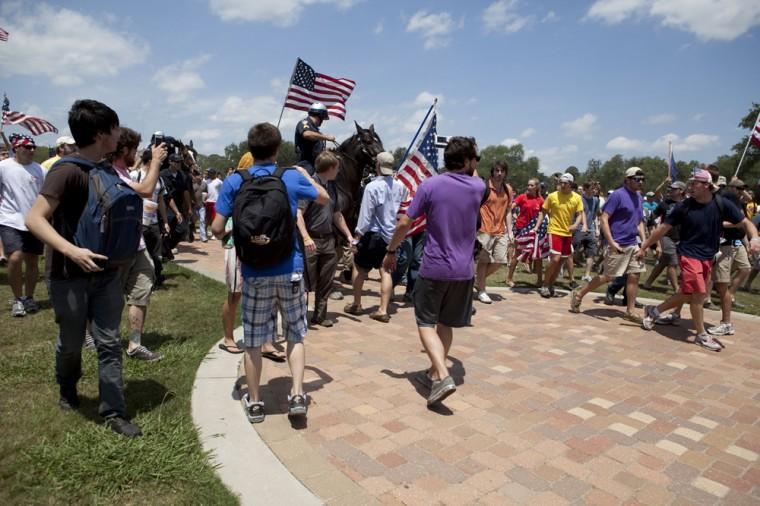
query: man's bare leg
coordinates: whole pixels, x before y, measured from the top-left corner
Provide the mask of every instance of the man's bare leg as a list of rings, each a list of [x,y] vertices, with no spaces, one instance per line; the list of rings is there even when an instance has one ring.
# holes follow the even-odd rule
[[[387,314],[389,304],[393,294],[392,274],[380,268],[381,279],[380,304],[378,311],[379,314]]]
[[[446,355],[446,348],[440,335],[434,327],[418,327],[418,330],[422,344],[431,362],[432,368],[432,379],[439,380],[448,376],[448,372],[445,361]],[[449,346],[451,345],[449,340]]]
[[[259,388],[262,366],[261,347],[252,347],[246,349],[244,364],[248,393],[250,402],[256,402],[260,401],[259,394]]]
[[[639,273],[635,273],[633,274],[629,274],[626,281],[626,285],[625,289],[626,291],[627,313],[631,315],[635,314],[635,306],[637,293],[638,291]]]
[[[287,342],[287,358],[292,377],[292,384],[291,395],[303,395],[303,382],[305,363],[305,348],[303,343],[295,343]]]
[[[353,269],[352,284],[354,301],[354,305],[358,308],[361,308],[361,302],[363,285],[367,277],[368,273],[354,265]]]

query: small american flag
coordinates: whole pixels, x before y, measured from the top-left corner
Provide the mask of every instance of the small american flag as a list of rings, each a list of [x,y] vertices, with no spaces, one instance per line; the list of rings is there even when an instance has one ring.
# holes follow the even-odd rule
[[[23,113],[12,111],[3,111],[3,116],[2,120],[3,124],[8,125],[13,124],[23,126],[32,132],[32,134],[36,136],[51,132],[58,133],[58,129],[52,124],[44,119],[32,116],[29,116]]]
[[[759,148],[760,148],[760,114],[759,114],[756,122],[753,129],[751,140],[752,144],[753,144]]]
[[[313,102],[322,102],[327,108],[329,116],[345,120],[346,110],[345,104],[356,85],[355,81],[344,78],[336,78],[315,72],[313,68],[299,58],[290,81],[284,107],[303,111],[307,111]]]
[[[674,159],[674,155],[672,149],[670,151],[670,156],[668,162],[668,172],[669,176],[672,181],[677,181],[678,177],[676,164]]]
[[[2,41],[7,42],[9,38],[9,32],[0,27],[0,41]]]
[[[516,232],[517,254],[517,260],[521,262],[530,262],[548,257],[550,248],[547,233],[548,217],[545,217],[539,228],[538,233],[533,232],[537,222],[538,214],[527,225]]]
[[[397,173],[396,178],[404,184],[409,190],[410,199],[402,204],[398,214],[405,214],[415,194],[418,187],[425,178],[430,177],[438,173],[438,154],[436,144],[437,115],[434,111],[427,129],[414,150],[410,151]],[[413,235],[425,229],[426,224],[425,216],[421,216],[414,221],[407,236]]]

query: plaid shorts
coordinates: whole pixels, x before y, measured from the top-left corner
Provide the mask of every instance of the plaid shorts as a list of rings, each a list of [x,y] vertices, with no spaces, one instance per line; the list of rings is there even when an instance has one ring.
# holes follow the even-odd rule
[[[266,341],[274,341],[276,337],[276,313],[278,305],[283,318],[284,336],[289,343],[299,343],[303,341],[307,331],[307,307],[302,274],[298,273],[264,277],[251,277],[244,279],[242,290],[242,302],[241,315],[244,332],[244,343],[247,348],[262,346]]]

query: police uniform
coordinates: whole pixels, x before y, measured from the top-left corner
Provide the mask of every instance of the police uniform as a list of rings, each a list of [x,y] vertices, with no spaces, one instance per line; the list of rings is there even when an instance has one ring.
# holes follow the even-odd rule
[[[298,165],[302,166],[308,171],[310,175],[314,175],[314,167],[316,158],[325,148],[325,141],[321,140],[311,141],[305,138],[303,134],[310,131],[314,132],[321,133],[318,127],[310,116],[308,116],[299,122],[296,128],[294,141],[296,154],[299,159]]]

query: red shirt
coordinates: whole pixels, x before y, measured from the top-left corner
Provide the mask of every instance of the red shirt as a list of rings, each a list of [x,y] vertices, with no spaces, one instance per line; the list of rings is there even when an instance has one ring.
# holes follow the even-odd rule
[[[543,204],[544,200],[540,195],[534,197],[530,197],[525,192],[514,199],[514,204],[520,211],[515,224],[515,229],[518,230],[528,225],[539,213]]]

